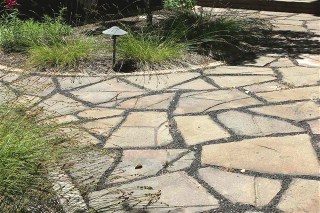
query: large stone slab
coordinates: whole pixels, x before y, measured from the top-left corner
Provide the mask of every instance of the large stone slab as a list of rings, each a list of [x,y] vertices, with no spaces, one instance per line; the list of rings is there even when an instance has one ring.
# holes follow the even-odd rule
[[[179,100],[178,104],[174,113],[177,114],[191,113],[202,112],[206,112],[218,110],[223,109],[236,108],[240,107],[253,105],[260,104],[261,102],[235,89],[230,90],[223,90],[208,92],[196,92],[186,93],[182,94]]]
[[[126,79],[135,84],[137,84],[151,90],[161,90],[175,85],[197,77],[201,74],[197,73],[172,73],[170,74],[149,75],[134,76],[126,77]]]
[[[6,103],[11,100],[12,100],[16,97],[15,94],[11,91],[5,86],[0,83],[0,105]]]
[[[269,66],[272,67],[293,67],[296,65],[288,58],[279,58],[278,60],[271,63],[270,64]]]
[[[301,212],[316,213],[320,212],[320,182],[315,180],[294,179],[292,183],[290,184],[289,188],[282,197],[277,207],[281,210],[285,212]]]
[[[315,120],[310,121],[306,122],[308,123],[311,129],[313,134],[320,134],[320,119]]]
[[[51,116],[59,116],[73,113],[77,111],[86,109],[88,107],[86,107],[79,102],[60,94],[55,94],[50,98],[40,103],[38,106],[39,107],[44,109],[44,113]]]
[[[275,116],[279,117],[293,120],[298,121],[308,120],[320,117],[320,106],[314,102],[313,101],[309,101],[307,102],[300,102],[288,104],[278,105],[272,105],[255,108],[250,109],[250,112],[251,111],[263,114]]]
[[[121,162],[117,166],[112,173],[106,180],[106,184],[126,181],[144,177],[146,176],[155,175],[168,164],[173,160],[188,150],[184,149],[162,149],[160,150],[127,150],[123,151]]]
[[[197,79],[195,80],[175,86],[169,89],[170,90],[206,90],[215,89],[217,88],[201,79]]]
[[[73,89],[79,87],[83,87],[87,85],[93,84],[103,80],[105,78],[99,77],[93,77],[85,76],[87,77],[81,76],[77,76],[75,77],[61,77],[57,78],[60,85],[60,88],[63,90],[68,90]]]
[[[14,82],[10,85],[24,94],[40,96],[45,96],[49,94],[56,88],[51,78],[50,77],[36,76],[32,76]]]
[[[246,113],[237,111],[229,111],[222,113],[218,114],[218,118],[225,126],[229,128],[233,131],[238,135],[259,136],[264,136],[279,133],[302,132],[306,131],[303,129],[295,126],[287,122],[267,117],[259,116]]]
[[[199,143],[211,140],[216,140],[229,137],[229,133],[220,126],[213,121],[209,116],[205,115],[203,116],[179,116],[175,117],[175,121],[177,122],[178,129],[181,133],[187,145],[192,145],[199,144]]]
[[[244,87],[244,89],[253,92],[261,92],[274,91],[278,91],[284,89],[288,89],[289,87],[285,85],[281,84],[277,82],[265,82],[267,83],[263,83],[251,85]]]
[[[278,180],[269,179],[260,177],[249,176],[240,174],[227,172],[212,168],[208,167],[207,168],[203,168],[198,171],[200,178],[206,182],[218,192],[228,199],[234,203],[238,203],[254,205],[260,207],[267,205],[280,190],[281,188],[281,182]]]
[[[117,109],[113,109],[97,108],[90,108],[92,109],[85,110],[78,113],[78,116],[89,119],[101,118],[106,117],[118,116],[123,114],[124,112],[124,110]]]
[[[308,135],[295,135],[297,136],[273,137],[259,138],[246,140],[224,144],[219,144],[203,146],[202,155],[202,165],[216,165],[230,168],[245,169],[254,171],[274,174],[307,175],[319,176],[319,166],[316,154],[313,148]]]
[[[172,142],[172,137],[169,131],[169,128],[167,114],[162,112],[131,112],[128,116],[124,123],[120,127],[118,130],[113,133],[111,137],[106,143],[105,147],[148,147],[161,146],[166,145]]]
[[[296,67],[291,67],[293,68],[281,68],[279,69],[280,71],[283,75],[283,81],[295,86],[299,86],[314,85],[320,82],[320,73],[319,68]]]
[[[266,56],[261,56],[257,58],[252,60],[253,61],[250,61],[243,63],[244,65],[251,66],[255,66],[262,67],[270,63],[275,60],[276,60],[275,58]]]
[[[121,102],[117,104],[116,105],[117,108],[134,109],[168,109],[171,102],[175,94],[173,93],[164,93],[162,94],[152,95],[141,97],[134,98]]]
[[[184,172],[176,172],[156,177],[154,177],[119,186],[120,187],[106,189],[94,192],[89,194],[89,206],[96,210],[101,212],[111,208],[107,206],[113,203],[115,204],[119,202],[117,210],[120,211],[124,211],[122,205],[127,197],[127,205],[132,206],[137,203],[138,205],[133,207],[136,210],[141,209],[151,200],[149,208],[143,209],[151,213],[180,212],[201,212],[214,209],[219,207],[219,201],[210,195],[197,181],[190,177]],[[152,199],[152,194],[159,194]],[[160,198],[157,202],[156,198]],[[157,192],[161,190],[160,194]],[[126,196],[120,196],[124,194]]]
[[[320,55],[303,54],[301,54],[296,60],[300,66],[310,67],[314,67],[318,68],[318,72],[319,72],[320,62]],[[318,30],[320,27],[319,25]]]
[[[292,100],[306,100],[319,99],[319,89],[318,85],[313,87],[307,87],[291,89],[277,91],[269,92],[257,93],[257,95],[265,99],[270,102],[280,102]]]
[[[220,74],[218,75],[224,74],[228,74],[247,75],[272,75],[274,74],[271,68],[250,67],[243,66],[221,66],[213,69],[209,69],[203,72],[206,74]]]
[[[121,122],[122,118],[123,117],[114,117],[110,118],[106,118],[92,121],[85,123],[84,122],[81,126],[94,133],[100,134],[101,135],[108,136],[108,135],[113,128],[114,128]]]
[[[270,76],[212,76],[208,78],[210,78],[217,84],[221,87],[223,88],[227,88],[238,87],[249,85],[275,80],[277,78]]]

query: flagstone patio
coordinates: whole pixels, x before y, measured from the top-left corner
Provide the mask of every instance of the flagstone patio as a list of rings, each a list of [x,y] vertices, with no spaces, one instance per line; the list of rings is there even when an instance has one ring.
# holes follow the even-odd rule
[[[287,30],[293,33],[303,32],[309,42],[299,50],[291,46],[281,49],[271,48],[255,60],[236,66],[221,65],[214,67],[202,67],[189,71],[166,74],[152,74],[138,75],[134,74],[102,76],[61,76],[38,73],[23,75],[1,65],[0,76],[0,103],[13,99],[20,94],[24,94],[18,100],[23,103],[31,103],[31,109],[42,108],[46,116],[58,123],[72,123],[71,127],[65,127],[64,131],[72,137],[75,146],[96,146],[100,151],[89,149],[75,158],[65,159],[69,167],[51,175],[56,182],[55,187],[61,196],[61,201],[67,212],[92,208],[100,212],[121,211],[131,205],[138,212],[295,212],[320,213],[320,185],[319,169],[320,143],[320,86],[320,18],[313,15],[266,12],[257,13],[253,13],[273,19],[280,30]],[[81,195],[80,191],[85,188],[89,192]]]

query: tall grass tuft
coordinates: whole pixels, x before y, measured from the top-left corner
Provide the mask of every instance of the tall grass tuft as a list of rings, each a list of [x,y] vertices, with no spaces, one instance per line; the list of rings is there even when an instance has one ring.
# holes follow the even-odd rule
[[[0,206],[1,212],[28,212],[36,209],[40,207],[46,209],[43,201],[50,198],[50,190],[51,186],[46,177],[46,167],[48,162],[53,159],[56,152],[55,144],[57,141],[53,133],[53,127],[36,124],[36,116],[26,113],[25,109],[21,107],[15,107],[1,104],[0,109]]]

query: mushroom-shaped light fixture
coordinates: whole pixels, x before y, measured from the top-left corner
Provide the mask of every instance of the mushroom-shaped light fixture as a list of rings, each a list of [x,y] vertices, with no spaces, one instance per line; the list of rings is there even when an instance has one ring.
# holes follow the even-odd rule
[[[113,68],[116,62],[116,40],[117,36],[121,36],[127,34],[127,32],[123,30],[116,26],[114,26],[110,28],[102,32],[102,33],[107,35],[111,35],[113,40]]]

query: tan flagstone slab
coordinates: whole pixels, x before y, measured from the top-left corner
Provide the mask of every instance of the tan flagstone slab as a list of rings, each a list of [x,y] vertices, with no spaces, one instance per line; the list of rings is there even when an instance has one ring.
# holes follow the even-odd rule
[[[198,171],[200,178],[206,182],[218,192],[229,200],[234,203],[239,203],[248,204],[260,207],[267,205],[280,190],[281,188],[281,181],[277,180],[270,179],[259,177],[250,176],[241,174],[233,173],[222,171],[218,169],[207,167],[208,168],[203,168]]]
[[[17,80],[20,76],[19,74],[12,72],[14,73],[8,73],[0,77],[0,81],[7,82],[9,83],[14,81]]]
[[[296,60],[297,62],[300,66],[311,67],[316,67],[318,72],[318,77],[319,79],[320,71],[319,69],[320,65],[320,55],[303,54],[300,54]]]
[[[99,144],[100,142],[100,140],[83,130],[76,126],[71,126],[60,128],[61,131],[71,140],[67,142],[68,144],[69,145],[73,147],[86,147]]]
[[[169,126],[168,121],[167,114],[163,112],[131,112],[127,118],[117,131],[115,131],[105,145],[106,148],[111,147],[142,147],[161,146],[166,145],[172,142],[172,137],[169,131]]]
[[[112,118],[106,118],[93,121],[87,122],[81,125],[83,127],[92,132],[106,136],[108,135],[111,130],[112,129],[114,128],[121,122],[122,118],[123,117],[114,117]]]
[[[239,75],[243,74],[262,75],[274,75],[274,74],[271,68],[254,67],[238,66],[219,66],[221,67],[217,67],[214,69],[209,69],[204,71],[204,74],[209,74],[207,75],[214,74],[239,74]]]
[[[250,139],[230,143],[210,145],[203,146],[202,155],[202,165],[215,165],[230,168],[245,169],[254,171],[274,174],[305,175],[310,175],[319,176],[319,165],[316,154],[313,148],[308,135],[297,135],[296,136],[270,137]]]
[[[313,101],[309,101],[307,102],[301,102],[288,104],[264,106],[250,109],[250,111],[251,111],[263,114],[275,116],[289,119],[293,120],[298,121],[308,120],[320,117],[320,106],[314,102]]]
[[[91,77],[78,76],[74,77],[60,77],[59,76],[58,81],[60,85],[60,88],[63,90],[67,90],[83,86],[90,84],[94,84],[95,83],[103,80],[105,78],[99,77]]]
[[[288,89],[289,87],[283,84],[281,84],[277,82],[265,82],[267,83],[263,83],[251,85],[244,87],[245,90],[253,92],[263,92],[272,91],[276,91],[284,89]]]
[[[37,103],[42,99],[36,96],[26,95],[22,95],[18,97],[15,101],[16,104],[21,105],[25,107],[30,107]]]
[[[285,212],[301,212],[316,213],[320,212],[320,181],[315,180],[294,179],[287,190],[282,197],[277,207],[281,210]]]
[[[64,116],[56,117],[49,120],[47,122],[51,123],[52,122],[59,124],[62,124],[74,122],[79,120],[78,118],[72,115],[66,115]]]
[[[124,112],[124,110],[116,109],[97,108],[90,108],[92,109],[85,110],[78,113],[78,116],[85,118],[101,118],[105,117],[118,116],[123,114]]]
[[[55,88],[55,86],[51,78],[50,77],[36,76],[32,76],[27,78],[19,80],[11,84],[11,86],[20,91],[24,94],[41,96],[45,96],[51,93]]]
[[[199,143],[211,140],[216,140],[229,137],[230,135],[229,133],[213,121],[209,116],[205,115],[203,116],[177,116],[174,118],[177,123],[178,130],[180,131],[187,145],[192,145],[199,144]]]
[[[217,88],[201,79],[195,79],[197,80],[193,80],[193,81],[181,84],[182,85],[175,86],[169,89],[170,90],[204,90],[217,89]]]
[[[315,86],[311,87],[307,87],[290,89],[277,91],[269,92],[257,93],[257,95],[265,99],[270,102],[280,102],[292,100],[310,100],[319,99],[319,95],[320,95],[318,86]]]
[[[168,109],[170,105],[170,103],[175,95],[174,93],[164,93],[162,94],[152,95],[141,97],[134,98],[121,102],[116,105],[117,108],[132,109]]]
[[[111,188],[93,192],[88,195],[89,206],[98,211],[103,211],[112,202],[116,202],[120,201],[119,197],[122,195],[122,191],[127,191],[130,189],[131,194],[128,200],[129,206],[137,202],[137,199],[132,199],[133,196],[142,199],[141,203],[134,207],[134,210],[140,209],[141,210],[149,201],[146,194],[154,194],[161,190],[160,198],[158,202],[151,204],[149,208],[144,209],[151,213],[180,212],[201,212],[214,209],[219,207],[219,201],[210,195],[197,181],[190,177],[184,172],[173,172],[175,173],[166,174],[158,177],[154,177],[119,186],[120,187]],[[143,189],[143,185],[147,188],[151,188],[151,190]]]
[[[319,20],[319,17],[316,16],[311,14],[306,14],[300,13],[302,14],[295,14],[295,15],[290,17],[289,19],[294,20],[299,20],[303,21],[308,20]]]
[[[261,56],[257,58],[252,60],[252,61],[247,62],[243,63],[243,65],[252,66],[257,66],[262,67],[270,63],[275,60],[275,58],[266,56]]]
[[[186,93],[182,94],[179,100],[175,111],[173,112],[176,114],[192,113],[199,112],[207,112],[222,109],[234,108],[253,105],[260,104],[261,102],[235,89],[229,90],[221,90],[209,92],[196,92]]]
[[[217,84],[223,88],[227,88],[238,87],[255,84],[264,82],[269,81],[276,80],[276,78],[271,76],[210,76],[209,78],[211,79]]]
[[[293,68],[280,68],[279,70],[283,75],[283,81],[295,86],[299,86],[314,85],[320,82],[320,72],[319,68],[296,67],[295,67],[291,67]]]
[[[315,120],[310,121],[306,122],[308,123],[311,129],[313,134],[320,134],[320,119]]]
[[[287,31],[302,32],[307,32],[307,28],[306,30],[303,26],[290,25],[282,24],[275,24],[275,30],[283,31]]]
[[[160,170],[164,168],[166,164],[170,162],[177,157],[187,151],[186,149],[163,149],[159,150],[127,150],[123,151],[121,161],[116,167],[110,176],[106,180],[106,184],[121,182],[152,175],[156,175]]]
[[[308,20],[306,24],[308,29],[311,29],[318,30],[319,32],[320,28],[320,20],[319,19],[317,20],[309,21]]]
[[[193,162],[196,158],[195,159],[195,154],[194,152],[190,152],[186,154],[178,160],[174,162],[170,162],[166,169],[171,172],[180,170],[185,169],[190,167]]]
[[[287,25],[291,25],[302,26],[303,22],[304,21],[299,20],[285,19],[277,19],[273,21],[273,24]]]
[[[201,74],[197,73],[173,73],[169,74],[149,75],[134,76],[126,77],[126,79],[135,84],[137,84],[151,90],[159,90],[167,88],[183,82],[199,76]]]
[[[306,130],[295,126],[287,122],[267,117],[259,116],[241,112],[237,111],[228,111],[219,114],[217,116],[221,123],[222,123],[233,131],[238,135],[259,136],[264,136],[279,133],[304,132]]]
[[[288,58],[280,58],[276,61],[269,64],[271,65],[268,66],[273,67],[292,67],[297,66]]]
[[[86,107],[80,103],[72,99],[60,94],[56,94],[54,95],[48,99],[40,103],[37,107],[43,108],[44,109],[44,113],[48,115],[55,116],[64,115],[73,113],[77,111],[86,109],[88,107]]]
[[[0,83],[0,104],[3,104],[9,101],[14,99],[16,97],[14,93],[11,91],[5,86]]]

